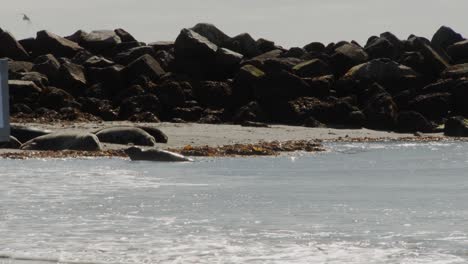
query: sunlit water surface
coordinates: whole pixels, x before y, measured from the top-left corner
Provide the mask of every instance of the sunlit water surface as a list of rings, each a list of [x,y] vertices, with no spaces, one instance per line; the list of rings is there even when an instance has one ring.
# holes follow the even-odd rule
[[[83,263],[380,263],[468,263],[468,143],[432,143],[428,144],[384,143],[367,144],[332,144],[330,152],[310,155],[298,153],[274,158],[235,158],[199,159],[195,162],[174,164],[167,163],[133,162],[121,159],[58,160],[0,160],[0,263],[40,262]]]

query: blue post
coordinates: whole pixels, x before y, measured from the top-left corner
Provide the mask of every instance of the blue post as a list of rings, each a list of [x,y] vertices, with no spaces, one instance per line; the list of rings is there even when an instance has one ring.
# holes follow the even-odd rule
[[[5,59],[0,59],[0,142],[8,142],[10,135],[10,124],[9,103],[9,99],[8,76],[8,61]]]

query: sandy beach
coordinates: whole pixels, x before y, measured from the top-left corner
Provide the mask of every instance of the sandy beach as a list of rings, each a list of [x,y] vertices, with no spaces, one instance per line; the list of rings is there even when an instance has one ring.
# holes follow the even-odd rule
[[[366,129],[345,129],[323,128],[312,128],[295,126],[277,125],[272,125],[268,127],[248,127],[237,125],[218,124],[214,125],[210,124],[188,123],[134,123],[126,121],[120,122],[99,122],[71,123],[65,122],[53,124],[47,123],[16,123],[12,124],[48,130],[55,132],[91,132],[109,127],[134,126],[146,126],[158,128],[168,136],[168,143],[157,143],[156,147],[162,149],[179,149],[189,146],[198,147],[203,146],[207,146],[215,148],[221,146],[239,144],[256,144],[260,142],[269,142],[276,141],[280,142],[293,141],[370,141],[401,140],[422,141],[439,140],[444,137],[442,133],[421,134],[399,133]],[[118,150],[127,148],[129,146],[105,143],[101,143],[104,151]],[[16,152],[25,152],[22,150],[1,149],[0,154]]]

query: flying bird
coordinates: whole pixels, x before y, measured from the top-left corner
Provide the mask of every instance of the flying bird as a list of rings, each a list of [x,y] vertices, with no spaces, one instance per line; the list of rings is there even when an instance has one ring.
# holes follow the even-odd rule
[[[22,20],[27,22],[28,23],[32,23],[31,19],[26,14],[22,13],[20,14],[24,16],[23,17]]]

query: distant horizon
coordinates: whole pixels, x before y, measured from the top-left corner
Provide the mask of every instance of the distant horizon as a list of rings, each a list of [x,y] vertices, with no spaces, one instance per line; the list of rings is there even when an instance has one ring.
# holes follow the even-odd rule
[[[430,39],[440,26],[448,26],[464,36],[468,36],[468,25],[466,24],[464,10],[468,10],[468,2],[460,0],[444,1],[440,0],[414,1],[395,0],[390,3],[383,0],[356,0],[352,1],[334,0],[322,3],[318,0],[278,0],[272,3],[265,0],[250,2],[246,0],[223,1],[215,0],[175,0],[169,3],[161,0],[140,0],[137,4],[130,0],[84,0],[79,3],[59,0],[17,0],[0,10],[1,23],[0,27],[11,32],[18,39],[34,37],[36,32],[45,29],[62,36],[68,36],[80,29],[87,31],[105,29],[124,28],[139,40],[145,42],[175,40],[181,29],[191,27],[198,23],[211,23],[230,36],[246,32],[256,39],[263,38],[271,40],[283,47],[300,47],[315,41],[325,43],[354,40],[364,46],[369,37],[388,31],[403,39],[413,34]],[[22,12],[31,17],[31,25],[22,19]]]

